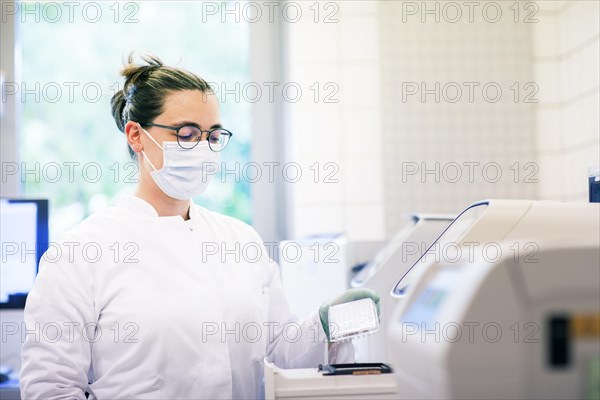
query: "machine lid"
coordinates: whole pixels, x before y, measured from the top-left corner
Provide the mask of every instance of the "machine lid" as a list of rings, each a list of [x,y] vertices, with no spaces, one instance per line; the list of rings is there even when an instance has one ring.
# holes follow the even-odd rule
[[[373,259],[355,275],[351,282],[351,287],[360,287],[373,276],[374,276],[377,271],[396,250],[399,245],[408,237],[414,226],[418,223],[421,218],[416,214],[412,214],[409,221],[405,223],[402,227],[393,237],[383,249],[379,251]]]
[[[405,293],[410,283],[410,275],[413,275],[417,271],[413,271],[416,265],[420,263],[425,264],[421,261],[434,246],[438,242],[441,240],[448,241],[458,240],[479,218],[488,206],[490,202],[489,200],[482,200],[474,203],[461,212],[439,236],[421,256],[406,272],[393,287],[391,294],[395,298],[402,297]]]
[[[416,225],[430,221],[452,221],[455,217],[445,214],[433,214],[411,213],[406,215],[407,221],[386,245],[378,252],[374,258],[370,261],[355,275],[351,281],[351,287],[361,287],[379,271],[384,264],[394,255],[399,247],[404,243],[414,230]]]

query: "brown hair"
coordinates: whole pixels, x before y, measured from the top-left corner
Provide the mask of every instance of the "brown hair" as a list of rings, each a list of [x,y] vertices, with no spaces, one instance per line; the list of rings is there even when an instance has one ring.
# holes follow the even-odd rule
[[[141,57],[145,64],[140,65],[133,62],[133,51],[128,57],[128,63],[120,70],[120,75],[126,78],[122,89],[116,92],[111,99],[112,114],[118,128],[122,133],[126,124],[129,120],[136,121],[143,125],[152,121],[164,111],[163,107],[167,95],[180,90],[198,90],[202,92],[213,92],[212,88],[205,80],[194,74],[183,69],[167,66],[157,57],[153,55],[146,55]],[[135,154],[128,145],[129,153],[133,158]]]

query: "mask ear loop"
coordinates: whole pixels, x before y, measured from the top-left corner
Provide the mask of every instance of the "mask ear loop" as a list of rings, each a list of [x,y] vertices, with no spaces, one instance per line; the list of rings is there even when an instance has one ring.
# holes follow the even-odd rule
[[[141,152],[145,159],[150,165],[153,169],[155,171],[157,171],[156,167],[153,164],[143,150]]]
[[[159,145],[153,137],[143,128],[142,128],[140,124],[138,124],[140,127],[153,142],[160,148],[164,151],[163,147]],[[144,157],[149,164],[150,164],[154,171],[158,171],[157,170],[144,151],[145,150],[141,150],[141,152]]]

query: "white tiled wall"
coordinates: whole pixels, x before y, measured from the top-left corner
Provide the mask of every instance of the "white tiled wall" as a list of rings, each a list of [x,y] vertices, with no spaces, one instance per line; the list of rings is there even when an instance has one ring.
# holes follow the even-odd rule
[[[338,1],[333,23],[325,23],[313,21],[312,2],[296,2],[304,7],[301,22],[286,24],[286,82],[298,82],[305,91],[302,101],[286,104],[287,160],[301,163],[305,179],[289,186],[290,238],[325,232],[345,231],[352,240],[382,240],[390,237],[400,226],[404,212],[433,212],[456,213],[471,202],[485,198],[517,198],[583,200],[587,197],[586,176],[588,167],[599,163],[599,124],[598,1],[574,1],[520,2],[519,19],[514,21],[513,2],[480,2],[471,23],[465,8],[459,22],[435,21],[430,14],[423,23],[420,15],[405,17],[407,2],[422,7],[424,2],[380,1]],[[463,98],[455,103],[428,95],[423,103],[417,95],[403,100],[403,84],[412,82],[430,87],[455,82],[463,89]],[[487,3],[501,4],[503,17],[494,24],[482,18],[481,8]],[[493,103],[482,98],[481,87],[493,81],[503,90],[500,101]],[[333,97],[338,103],[323,103],[324,83],[335,83],[340,90]],[[464,100],[469,94],[465,81],[478,84],[473,103]],[[321,98],[317,102],[307,87],[319,82]],[[431,169],[439,165],[440,177],[422,173],[424,168]],[[314,183],[314,163],[320,163],[319,182]],[[416,175],[403,175],[412,165],[420,168]],[[462,176],[456,182],[452,177],[458,164]],[[426,7],[443,7],[445,2],[427,2]],[[334,183],[323,182],[325,175],[333,172]],[[325,163],[335,163],[336,171],[324,169]],[[514,98],[514,82],[519,84],[519,98]],[[498,166],[503,176],[496,182],[494,176]],[[534,10],[530,23],[522,21]],[[535,89],[531,103],[524,100]]]
[[[381,2],[379,12],[382,61],[383,103],[382,116],[385,156],[384,172],[386,233],[389,237],[400,227],[403,213],[410,211],[456,213],[472,202],[487,198],[536,198],[539,184],[524,181],[529,174],[535,175],[534,104],[524,102],[523,91],[515,103],[511,86],[517,81],[522,89],[525,84],[534,81],[530,53],[530,27],[522,22],[515,23],[508,7],[513,3],[502,2],[502,18],[497,22],[486,21],[482,14],[483,2],[476,8],[471,22],[466,8],[462,7],[462,17],[456,22],[449,22],[455,14],[441,14],[444,2],[412,2],[419,10],[416,15],[407,12],[407,2]],[[463,97],[453,104],[454,92],[449,92],[437,102],[433,95],[427,95],[423,101],[418,95],[403,98],[403,85],[425,83],[425,89],[434,88],[437,81],[442,86],[457,84],[463,92]],[[503,92],[499,102],[486,101],[482,93],[483,85],[498,84]],[[432,11],[437,3],[440,8],[439,23],[432,14],[422,14],[423,6]],[[468,82],[476,84],[472,103],[468,98]],[[402,176],[411,165],[418,167],[418,174]],[[433,170],[439,165],[439,175],[422,173],[424,169]],[[497,181],[496,171],[503,173]]]
[[[286,134],[289,139],[288,160],[301,163],[303,178],[298,182],[287,185],[291,192],[289,208],[292,222],[289,234],[291,238],[327,232],[346,232],[351,240],[379,240],[385,237],[384,209],[383,148],[381,129],[381,97],[378,7],[376,1],[342,1],[333,3],[321,2],[319,20],[315,23],[314,2],[296,2],[303,7],[302,18],[296,23],[286,23],[287,38],[285,51],[287,55],[286,82],[296,82],[302,87],[304,95],[300,101],[286,104]],[[315,99],[315,90],[308,90],[316,81],[320,89],[319,98]],[[326,102],[325,95],[331,95],[330,99],[338,102]],[[338,21],[324,22],[326,16]],[[324,4],[336,4],[335,8]]]
[[[574,1],[562,2],[548,1],[538,3],[540,7],[540,21],[532,26],[533,47],[532,52],[537,79],[540,85],[550,89],[540,93],[540,102],[536,111],[536,145],[540,162],[540,197],[546,199],[588,201],[587,175],[588,168],[600,164],[599,90],[600,86],[599,66],[599,23],[600,10],[598,1]]]

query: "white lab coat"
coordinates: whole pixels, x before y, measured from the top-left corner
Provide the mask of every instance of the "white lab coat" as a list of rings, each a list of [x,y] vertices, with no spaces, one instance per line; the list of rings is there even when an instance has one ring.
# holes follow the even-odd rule
[[[175,399],[260,398],[262,394],[263,357],[284,368],[314,367],[325,361],[325,338],[316,309],[308,320],[298,323],[290,312],[281,284],[278,265],[271,260],[257,232],[241,221],[208,210],[192,203],[189,221],[184,221],[180,216],[160,217],[149,203],[133,195],[126,195],[113,207],[93,215],[63,237],[59,244],[51,245],[41,262],[39,274],[25,306],[26,340],[22,349],[21,392],[23,399],[84,399],[87,390],[90,399]],[[352,362],[354,355],[351,343],[337,345],[337,362]]]

